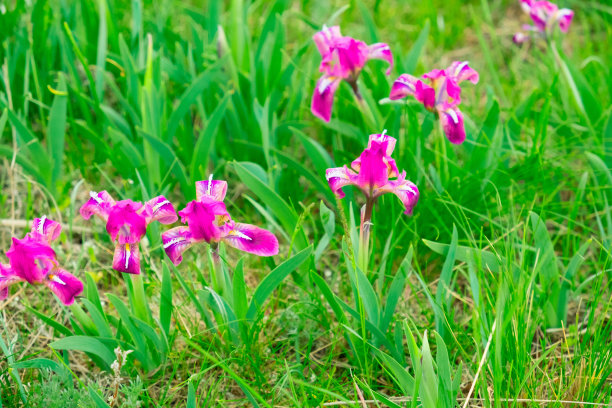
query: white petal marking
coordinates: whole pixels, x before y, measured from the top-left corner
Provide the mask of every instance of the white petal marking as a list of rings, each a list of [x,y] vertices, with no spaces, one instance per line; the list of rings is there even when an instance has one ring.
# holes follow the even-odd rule
[[[46,222],[47,219],[46,215],[43,215],[40,219],[38,225],[37,224],[37,229],[38,233],[43,234],[44,232],[44,226]]]
[[[152,210],[154,215],[156,213],[163,207],[163,206],[171,203],[167,200],[163,200],[165,201],[160,202],[154,206]]]

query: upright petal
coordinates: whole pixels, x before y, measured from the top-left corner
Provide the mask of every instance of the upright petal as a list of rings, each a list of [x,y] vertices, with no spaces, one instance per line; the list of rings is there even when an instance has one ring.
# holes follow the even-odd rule
[[[385,43],[376,43],[369,46],[368,49],[369,52],[368,57],[370,59],[380,59],[389,62],[389,67],[386,72],[386,75],[389,75],[391,72],[394,64],[393,57],[389,45]]]
[[[335,43],[333,50],[333,58],[337,58],[337,64],[334,64],[334,60],[327,61],[328,68],[322,71],[329,75],[339,76],[345,79],[355,80],[363,68],[369,57],[369,47],[363,42],[350,37],[343,37]]]
[[[117,271],[133,274],[140,274],[140,263],[139,244],[122,243],[117,243],[115,248],[113,262],[113,269]]]
[[[387,135],[386,130],[381,134],[373,134],[369,136],[368,144],[367,148],[372,148],[373,143],[378,143],[384,146],[385,155],[390,156],[394,150],[397,141],[394,137]]]
[[[56,263],[54,250],[47,244],[27,236],[21,240],[14,238],[10,249],[5,253],[10,263],[10,267],[13,273],[20,278],[27,281],[31,284],[36,283],[41,283],[44,276],[49,265]]]
[[[443,127],[444,132],[450,142],[454,144],[462,144],[466,137],[463,115],[459,109],[453,107],[449,107],[439,112],[440,119]]]
[[[57,268],[48,273],[45,278],[44,283],[60,300],[64,305],[71,305],[74,301],[75,297],[80,295],[83,291],[83,285],[82,281],[63,269]]]
[[[565,9],[560,9],[557,13],[557,19],[559,23],[560,30],[565,33],[569,32],[568,31],[574,16],[574,12],[572,10],[564,8]]]
[[[24,280],[18,276],[11,270],[10,265],[0,264],[0,300],[5,299],[8,295],[8,287],[13,284],[19,282]]]
[[[198,240],[204,240],[209,243],[219,241],[224,230],[225,224],[232,219],[223,203],[203,196],[201,201],[191,201],[185,208],[179,212],[183,222],[188,224],[193,239]]]
[[[328,182],[330,188],[335,195],[339,198],[343,198],[346,194],[342,191],[342,187],[349,185],[355,184],[354,180],[358,175],[355,173],[346,166],[343,167],[332,168],[326,169],[326,178]]]
[[[115,204],[109,214],[106,229],[114,242],[117,238],[119,243],[124,244],[133,244],[139,242],[146,232],[147,222],[147,218],[150,218],[150,209],[140,203],[129,200],[122,200]]]
[[[417,186],[409,180],[406,180],[406,174],[404,170],[397,180],[391,180],[384,186],[377,191],[377,194],[388,193],[393,193],[401,200],[405,208],[404,213],[408,215],[412,214],[414,208],[418,201],[419,193]]]
[[[246,252],[261,256],[270,256],[277,255],[279,251],[279,244],[277,238],[270,231],[248,224],[235,223],[233,227],[226,234],[223,239],[227,244],[233,247]]]
[[[107,220],[112,207],[115,205],[115,200],[105,191],[98,192],[90,191],[90,198],[79,210],[82,217],[87,220],[93,215],[97,215],[105,221]]]
[[[194,239],[188,227],[180,226],[171,229],[163,233],[162,236],[163,246],[166,253],[174,265],[179,265],[182,261],[183,257],[183,253],[198,241]]]
[[[455,61],[446,70],[449,76],[453,78],[457,83],[468,80],[474,84],[478,83],[479,79],[479,75],[478,72],[469,66],[467,61]]]
[[[57,222],[47,218],[46,216],[41,216],[43,217],[34,219],[32,224],[31,235],[38,237],[49,243],[50,242],[58,238],[61,232],[62,226]]]
[[[150,220],[148,222],[154,221],[158,221],[163,224],[170,224],[176,222],[178,218],[176,211],[172,203],[163,196],[158,196],[145,203],[149,208],[151,216]]]
[[[372,147],[364,150],[360,156],[360,164],[358,174],[356,180],[358,185],[366,194],[370,194],[373,190],[387,183],[390,173],[397,173],[397,168],[393,159],[385,155],[386,146],[375,142]],[[389,167],[392,162],[392,168]]]
[[[202,197],[206,196],[211,198],[217,201],[223,201],[226,195],[227,189],[227,182],[219,180],[212,180],[212,174],[211,179],[203,181],[198,181],[195,183],[196,189],[196,196],[197,200],[201,200]]]
[[[314,115],[327,122],[330,121],[333,104],[334,95],[341,81],[341,78],[324,75],[318,80],[315,88],[313,94],[311,106],[311,110]]]
[[[433,109],[436,103],[436,92],[434,88],[429,85],[424,83],[425,82],[418,80],[415,85],[415,98],[424,105],[426,109]]]
[[[416,91],[416,83],[420,81],[419,79],[411,75],[407,74],[401,74],[394,82],[391,88],[389,99],[394,100],[401,99],[405,97],[410,95],[414,96]]]
[[[335,43],[338,40],[342,37],[339,26],[335,26],[329,27],[324,26],[322,30],[318,32],[313,35],[313,39],[318,50],[322,56],[327,55],[330,51],[330,49]]]

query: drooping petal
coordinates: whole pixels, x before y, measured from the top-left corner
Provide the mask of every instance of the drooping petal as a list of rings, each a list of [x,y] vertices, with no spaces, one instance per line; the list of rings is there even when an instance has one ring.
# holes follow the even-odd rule
[[[146,232],[147,220],[150,216],[150,209],[140,203],[129,200],[122,200],[115,204],[109,214],[106,229],[114,242],[117,238],[120,244],[133,244],[139,242]]]
[[[342,191],[342,187],[349,185],[355,184],[354,180],[358,175],[355,173],[346,166],[343,167],[332,168],[326,169],[326,178],[328,182],[330,188],[335,195],[339,198],[343,198],[346,194]]]
[[[182,219],[183,223],[187,223],[193,239],[198,240],[204,240],[209,243],[219,241],[225,228],[225,224],[231,220],[231,218],[223,202],[217,201],[204,196],[201,201],[192,201],[182,210],[178,212]]]
[[[318,50],[322,56],[324,56],[330,53],[330,49],[338,39],[342,38],[339,26],[326,27],[324,26],[322,30],[318,32],[313,35],[313,39]]]
[[[207,196],[215,200],[219,201],[223,201],[226,195],[227,189],[227,181],[215,180],[209,179],[211,180],[199,181],[195,182],[196,190],[196,196],[197,200],[201,200],[202,197]]]
[[[30,284],[42,282],[44,276],[47,268],[56,263],[55,252],[49,245],[41,241],[33,239],[29,236],[21,240],[13,238],[11,248],[5,253],[9,260],[11,269],[14,274],[20,278],[29,282]]]
[[[176,222],[178,218],[176,211],[172,203],[163,196],[158,196],[148,201],[146,204],[149,208],[151,216],[150,220],[148,222],[154,221],[158,221],[163,224],[170,224]]]
[[[115,200],[105,191],[98,192],[90,191],[90,199],[86,203],[82,205],[79,211],[82,217],[87,220],[93,215],[97,215],[105,221],[107,220],[112,207],[115,205]]]
[[[411,75],[407,74],[401,74],[394,82],[391,88],[389,99],[394,100],[401,99],[410,95],[414,96],[416,91],[416,83],[420,81],[419,79]]]
[[[57,222],[49,219],[45,216],[34,219],[32,223],[32,228],[30,234],[45,241],[49,243],[50,242],[58,238],[61,232],[62,226]]]
[[[314,115],[327,122],[330,121],[333,104],[334,95],[341,81],[341,78],[324,75],[317,82],[313,94],[311,106],[311,110]]]
[[[530,13],[534,0],[520,0],[521,6],[524,12],[529,13]]]
[[[572,10],[564,8],[557,11],[557,17],[559,24],[560,30],[565,33],[569,32],[568,31],[574,16],[574,12]]]
[[[74,301],[75,297],[80,295],[83,291],[83,285],[82,281],[63,269],[57,268],[48,273],[45,278],[44,283],[60,300],[64,305],[71,305]]]
[[[24,280],[18,276],[11,270],[10,265],[0,264],[0,300],[5,299],[8,295],[8,287],[13,284],[14,284]]]
[[[443,127],[444,132],[450,142],[454,144],[462,144],[466,137],[463,116],[460,110],[454,107],[449,107],[439,112],[440,119]]]
[[[115,248],[113,260],[113,269],[120,272],[135,274],[140,274],[140,263],[139,244],[121,243],[117,243]]]
[[[408,215],[412,214],[414,208],[418,201],[419,193],[417,186],[409,180],[406,180],[406,174],[404,170],[397,180],[391,180],[377,191],[377,194],[388,193],[393,193],[401,200],[405,208],[404,213]]]
[[[535,26],[538,30],[542,32],[546,31],[549,22],[553,16],[557,13],[558,9],[557,5],[548,1],[543,0],[532,2],[529,14]]]
[[[369,54],[368,55],[369,59],[380,59],[389,62],[389,67],[386,72],[386,75],[389,75],[391,72],[394,64],[393,57],[389,45],[385,43],[375,43],[368,47]]]
[[[182,226],[170,229],[162,234],[162,238],[164,250],[174,265],[179,265],[182,261],[183,257],[183,253],[198,241],[194,239],[188,227]]]
[[[454,79],[457,84],[463,81],[469,81],[475,84],[479,82],[479,76],[478,72],[469,66],[467,61],[455,61],[447,68],[447,72],[450,77]]]
[[[279,251],[279,244],[277,238],[269,231],[249,224],[235,223],[233,227],[227,233],[223,239],[227,244],[240,250],[260,256],[270,256],[277,255]]]

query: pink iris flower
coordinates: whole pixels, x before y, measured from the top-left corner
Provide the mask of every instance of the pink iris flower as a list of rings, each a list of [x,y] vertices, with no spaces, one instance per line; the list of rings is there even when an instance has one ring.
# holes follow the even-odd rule
[[[375,199],[385,193],[394,193],[402,202],[405,209],[405,214],[411,215],[419,197],[419,192],[417,186],[406,178],[406,171],[399,172],[395,162],[391,157],[397,140],[391,136],[385,135],[385,131],[381,134],[370,135],[367,148],[361,153],[360,157],[353,161],[350,169],[346,166],[327,169],[326,176],[329,186],[339,199],[344,197],[343,187],[350,185],[358,187],[367,197],[366,209],[370,209]],[[371,214],[365,214],[366,220],[368,222]]]
[[[322,61],[319,68],[323,75],[317,82],[313,95],[311,107],[313,114],[326,122],[330,121],[334,95],[341,81],[345,80],[350,84],[357,97],[361,98],[356,83],[358,76],[368,60],[373,59],[381,59],[390,63],[386,74],[389,75],[393,66],[393,57],[388,45],[384,43],[376,43],[369,46],[363,42],[347,36],[342,36],[338,26],[332,27],[325,27],[314,35],[313,39],[322,57]]]
[[[5,299],[8,295],[8,287],[13,284],[25,281],[32,285],[41,284],[46,286],[66,305],[72,304],[76,296],[80,295],[83,290],[83,283],[77,278],[60,267],[55,252],[49,244],[59,236],[61,229],[60,224],[43,216],[34,220],[32,226],[32,230],[22,239],[13,238],[11,247],[6,253],[10,264],[0,264],[0,299]]]
[[[563,33],[567,33],[571,24],[574,14],[572,10],[565,8],[560,9],[557,5],[549,1],[531,0],[520,0],[521,8],[529,15],[533,22],[533,25],[524,25],[523,30],[527,32],[519,32],[514,35],[513,40],[516,44],[524,43],[531,37],[526,33],[533,33],[545,38],[551,35],[557,24]]]
[[[463,114],[458,108],[460,101],[461,88],[458,84],[466,80],[476,84],[479,80],[479,74],[465,62],[454,61],[446,70],[434,70],[418,78],[408,74],[403,74],[393,83],[389,98],[393,100],[404,98],[410,95],[425,106],[425,108],[436,113],[440,119],[444,132],[451,143],[462,144],[466,137]]]
[[[174,264],[181,264],[183,253],[195,243],[205,242],[209,244],[215,244],[222,241],[233,247],[246,252],[261,256],[270,256],[278,254],[279,248],[278,240],[272,233],[266,230],[252,225],[234,222],[223,203],[227,189],[227,182],[211,179],[196,182],[196,200],[190,202],[184,209],[178,212],[183,222],[188,225],[173,228],[162,234],[162,238],[165,251]]]
[[[106,221],[106,229],[112,240],[116,243],[113,261],[113,267],[116,271],[134,274],[140,274],[140,265],[139,242],[145,234],[148,224],[154,221],[158,221],[163,224],[171,224],[178,220],[174,206],[163,196],[156,197],[143,204],[129,200],[115,201],[106,191],[96,192],[91,191],[89,200],[80,208],[80,215],[86,220],[95,215]]]

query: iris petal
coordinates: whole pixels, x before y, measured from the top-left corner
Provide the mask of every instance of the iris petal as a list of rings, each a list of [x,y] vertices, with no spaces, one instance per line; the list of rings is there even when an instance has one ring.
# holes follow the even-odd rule
[[[176,222],[178,218],[176,211],[172,203],[163,196],[158,196],[148,201],[146,204],[149,208],[151,214],[151,218],[148,222],[154,221],[158,221],[163,224],[170,224]]]
[[[83,292],[83,283],[73,275],[62,269],[56,269],[47,274],[44,284],[66,305],[71,305],[74,301],[75,297],[79,295]]]
[[[140,263],[139,244],[117,243],[115,248],[113,260],[113,269],[120,272],[135,274],[140,274]]]
[[[223,240],[229,245],[237,249],[260,256],[270,256],[277,255],[279,251],[279,244],[277,238],[271,232],[253,225],[247,224],[236,223],[230,231],[224,236]]]
[[[197,242],[193,237],[188,227],[180,226],[171,229],[163,233],[162,238],[164,250],[175,266],[182,262],[184,252]]]
[[[342,78],[325,75],[318,80],[315,88],[313,94],[311,106],[311,110],[314,115],[327,122],[330,121],[334,97],[336,91]]]
[[[106,221],[107,220],[112,207],[115,205],[115,200],[105,191],[98,192],[90,191],[90,198],[79,210],[82,217],[87,220],[93,215],[96,215]]]

